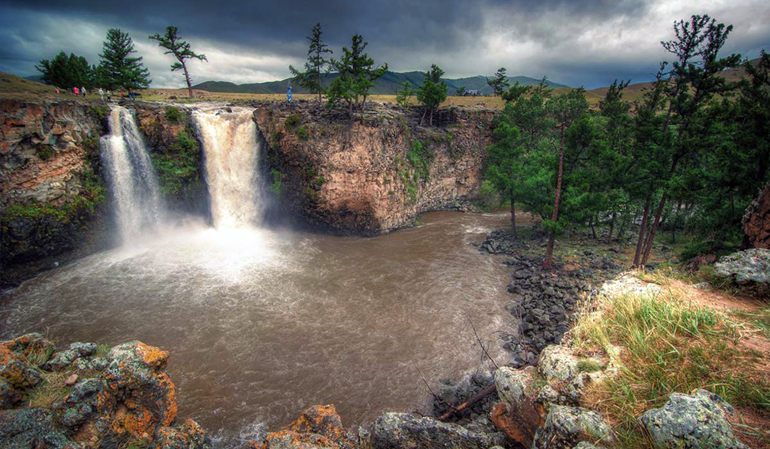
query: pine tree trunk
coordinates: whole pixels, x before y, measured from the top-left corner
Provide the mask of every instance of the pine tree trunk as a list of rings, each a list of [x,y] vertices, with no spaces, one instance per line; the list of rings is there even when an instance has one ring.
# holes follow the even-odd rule
[[[559,163],[554,205],[553,213],[551,220],[555,225],[558,219],[559,206],[561,194],[563,172],[564,154],[564,127],[563,123],[561,127],[560,138]],[[545,259],[543,264],[544,268],[550,268],[552,264],[555,236],[555,232],[552,228],[549,235]]]
[[[608,244],[612,242],[612,237],[614,229],[615,223],[616,215],[613,211],[613,213],[610,224],[607,241]]]
[[[184,72],[185,77],[188,88],[188,93],[190,98],[193,98],[193,93],[191,85],[191,82],[188,71],[184,62],[185,61],[182,61],[182,65]]]
[[[644,237],[646,234],[647,223],[649,214],[649,206],[650,208],[649,197],[645,203],[642,222],[640,228],[639,235],[632,267],[638,267],[639,265],[641,253],[644,242]]]
[[[433,109],[431,109],[430,114],[429,126],[433,127],[432,123],[433,113]]]
[[[597,238],[597,237],[595,229],[594,216],[591,216],[589,220],[589,225],[592,233],[592,237],[595,241]]]
[[[653,244],[657,229],[660,223],[660,218],[662,214],[663,209],[667,200],[667,194],[664,193],[662,197],[657,210],[648,236],[644,246],[644,251],[641,262],[642,265],[646,265]]]
[[[513,195],[511,195],[510,204],[510,208],[511,220],[512,230],[514,238],[518,237],[517,236],[516,226],[515,205],[515,201]]]

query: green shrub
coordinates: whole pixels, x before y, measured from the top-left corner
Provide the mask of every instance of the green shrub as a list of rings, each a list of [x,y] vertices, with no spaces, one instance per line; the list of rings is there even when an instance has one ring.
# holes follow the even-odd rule
[[[279,171],[274,168],[270,170],[272,181],[269,187],[270,191],[277,196],[281,196],[282,188],[282,184],[283,174]]]
[[[424,182],[429,180],[429,168],[433,158],[433,155],[422,142],[418,140],[414,140],[411,148],[407,153],[407,159],[409,163],[414,169],[415,179],[421,178]]]
[[[285,123],[286,128],[298,126],[301,122],[301,118],[299,115],[295,114],[291,114],[286,118]]]
[[[169,123],[176,124],[181,122],[182,118],[182,114],[178,108],[173,106],[167,106],[165,109],[165,115]]]
[[[307,140],[309,137],[308,131],[306,127],[305,126],[301,126],[295,130],[299,138],[303,140]]]
[[[164,151],[151,153],[153,164],[156,170],[161,191],[165,196],[180,199],[184,199],[192,197],[203,187],[203,183],[200,172],[201,164],[200,146],[191,129],[187,128],[177,134],[177,138],[173,145]]]
[[[46,161],[51,158],[54,154],[54,150],[52,146],[43,144],[36,146],[35,150],[37,157],[44,161]]]
[[[93,113],[97,116],[100,121],[103,121],[106,117],[110,115],[110,110],[108,107],[104,106],[93,106],[91,109]]]

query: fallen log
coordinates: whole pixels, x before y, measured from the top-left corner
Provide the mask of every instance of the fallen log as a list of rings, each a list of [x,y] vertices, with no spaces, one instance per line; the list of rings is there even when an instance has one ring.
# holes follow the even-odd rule
[[[459,412],[469,407],[483,399],[487,396],[496,391],[496,387],[494,383],[472,397],[467,401],[441,415],[439,419],[442,421],[444,421],[451,417],[454,413]]]

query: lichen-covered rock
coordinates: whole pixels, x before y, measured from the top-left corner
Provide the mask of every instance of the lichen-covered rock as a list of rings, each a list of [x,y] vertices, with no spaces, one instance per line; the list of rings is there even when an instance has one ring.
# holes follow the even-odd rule
[[[544,426],[536,431],[532,449],[571,449],[583,440],[592,443],[612,443],[611,431],[608,425],[602,421],[601,416],[597,413],[583,408],[557,405],[553,405],[549,410]]]
[[[574,403],[578,403],[583,396],[585,390],[589,385],[603,382],[608,375],[602,371],[596,371],[594,372],[581,372],[572,378],[564,391],[567,397]]]
[[[182,425],[171,427],[163,427],[159,429],[156,441],[156,447],[159,449],[211,449],[212,443],[201,426],[191,419],[187,419]]]
[[[0,449],[21,449],[34,448],[57,449],[79,449],[83,447],[81,444],[73,442],[54,425],[52,412],[42,409],[20,409],[18,410],[0,411]]]
[[[68,367],[78,360],[84,357],[88,357],[94,354],[97,348],[96,343],[85,343],[77,342],[71,344],[69,349],[55,353],[52,359],[46,363],[46,368],[56,371],[62,370]]]
[[[545,377],[546,381],[551,382],[567,382],[579,373],[578,359],[570,349],[565,346],[559,345],[553,345],[545,347],[540,355],[538,362],[538,372]]]
[[[441,422],[433,418],[425,417],[418,417],[405,413],[385,412],[374,422],[372,444],[372,449],[397,449],[436,448],[454,448],[483,449],[504,443],[504,436],[500,434],[489,434],[470,431],[459,425]]]
[[[346,430],[342,425],[341,419],[333,405],[317,405],[304,410],[299,418],[288,426],[279,431],[268,434],[266,441],[262,447],[266,449],[314,449],[319,448],[342,449],[350,449],[355,447],[355,440],[352,433]]]
[[[698,390],[694,395],[686,395],[679,393],[672,393],[668,401],[662,408],[648,410],[638,420],[646,430],[655,444],[661,447],[670,448],[692,449],[705,447],[723,449],[744,449],[748,448],[734,437],[730,423],[726,419],[727,415],[734,413],[733,408],[717,395],[704,390]]]
[[[38,333],[29,333],[5,342],[0,343],[5,345],[9,350],[18,355],[23,355],[32,365],[40,366],[49,360],[56,349],[55,344]]]
[[[572,449],[603,449],[603,447],[595,445],[585,441],[581,441]]]
[[[730,277],[740,284],[751,283],[767,284],[770,283],[770,249],[758,248],[753,248],[722,257],[715,265],[717,271],[720,275]]]
[[[0,409],[5,409],[10,408],[14,405],[22,401],[23,397],[22,393],[11,386],[6,379],[0,377]]]
[[[542,423],[542,407],[534,401],[536,395],[535,380],[536,374],[533,367],[518,370],[507,367],[502,367],[495,372],[495,382],[498,394],[504,404],[504,408],[497,407],[492,410],[491,417],[496,426],[512,439],[528,447],[532,442],[536,430]]]
[[[35,386],[41,382],[41,377],[39,372],[29,364],[27,357],[20,353],[16,353],[11,350],[8,345],[0,344],[0,377],[4,378],[9,385],[13,388],[21,390]]]

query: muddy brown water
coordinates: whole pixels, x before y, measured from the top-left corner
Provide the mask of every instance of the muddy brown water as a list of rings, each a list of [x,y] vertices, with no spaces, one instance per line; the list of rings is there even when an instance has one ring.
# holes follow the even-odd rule
[[[385,410],[427,410],[428,396],[421,374],[435,387],[439,378],[458,378],[484,364],[468,320],[472,321],[498,361],[507,360],[496,333],[511,325],[504,309],[508,273],[500,257],[481,254],[470,242],[481,241],[487,232],[508,225],[508,215],[438,212],[425,215],[420,226],[372,238],[338,237],[283,230],[241,230],[219,231],[192,224],[167,230],[130,247],[96,254],[64,267],[44,273],[13,291],[0,312],[3,337],[41,331],[60,346],[76,341],[90,341],[114,345],[136,339],[171,352],[168,369],[177,388],[180,419],[193,417],[225,447],[237,446],[265,429],[286,425],[305,407],[315,404],[335,404],[346,426],[370,421]]]

